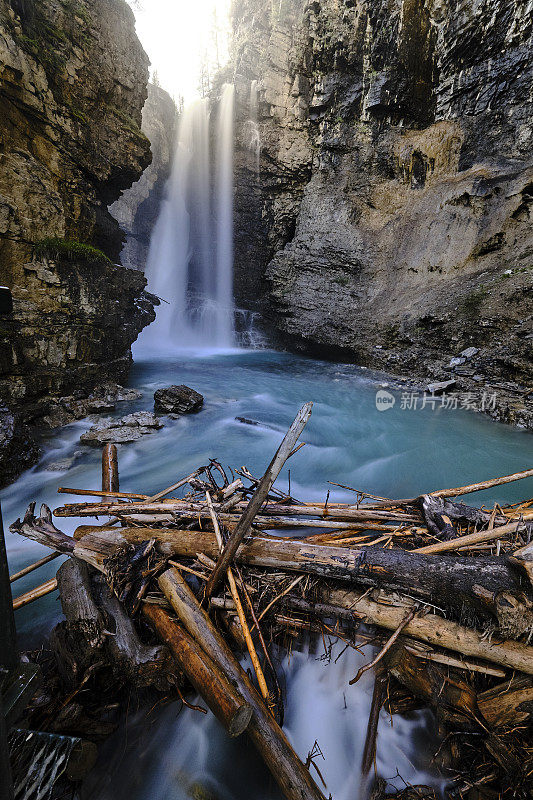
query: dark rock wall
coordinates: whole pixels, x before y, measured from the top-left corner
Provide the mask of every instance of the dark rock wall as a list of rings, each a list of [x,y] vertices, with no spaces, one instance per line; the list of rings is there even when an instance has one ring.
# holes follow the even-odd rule
[[[515,394],[517,410],[529,402],[524,393],[533,383],[531,351],[533,336],[533,235],[531,226],[533,193],[532,6],[525,0],[314,0],[282,0],[278,3],[237,0],[234,7],[234,65],[238,99],[236,231],[236,280],[240,303],[263,309],[283,342],[313,352],[342,355],[362,364],[420,378],[456,378],[464,388],[504,385]],[[259,85],[260,179],[255,176],[245,138],[250,82],[255,79]],[[480,351],[471,362],[449,368],[450,359],[471,344]]]
[[[131,358],[130,347],[141,329],[154,318],[152,304],[144,293],[145,278],[137,272],[113,266],[122,248],[123,234],[106,207],[139,177],[150,161],[150,143],[140,129],[142,108],[147,94],[148,60],[135,34],[133,13],[124,0],[12,0],[0,0],[0,283],[10,286],[14,299],[14,313],[0,315],[0,395],[29,420],[45,414],[49,395],[90,387],[107,378],[124,378]],[[49,237],[90,243],[103,250],[112,262],[58,262],[35,254],[34,245]]]
[[[124,266],[144,270],[146,264],[152,230],[157,220],[164,195],[166,182],[169,177],[176,140],[178,113],[175,102],[165,90],[153,84],[148,85],[148,96],[143,108],[141,129],[151,143],[152,162],[145,170],[139,180],[123,192],[121,196],[109,209],[111,213],[117,220],[126,237],[120,258]]]

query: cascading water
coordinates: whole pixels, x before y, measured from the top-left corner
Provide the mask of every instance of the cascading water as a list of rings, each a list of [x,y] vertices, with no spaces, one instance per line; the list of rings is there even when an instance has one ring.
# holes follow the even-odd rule
[[[162,299],[155,323],[146,330],[139,341],[146,350],[199,347],[228,348],[234,344],[233,272],[233,123],[234,87],[227,84],[223,90],[216,119],[213,139],[216,143],[215,159],[210,152],[210,113],[207,99],[199,100],[183,111],[180,119],[176,152],[164,202],[152,235],[147,264],[148,289]]]
[[[260,170],[260,160],[261,144],[259,127],[258,122],[258,84],[257,80],[252,80],[250,88],[249,111],[249,117],[244,124],[244,138],[245,144],[253,157],[253,162],[254,172],[258,178]]]

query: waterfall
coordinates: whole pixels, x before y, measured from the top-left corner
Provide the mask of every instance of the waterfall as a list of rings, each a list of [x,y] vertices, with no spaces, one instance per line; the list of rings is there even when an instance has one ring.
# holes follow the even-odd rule
[[[160,297],[162,302],[157,311],[157,319],[140,337],[141,344],[149,350],[201,347],[226,348],[234,344],[233,271],[233,122],[234,90],[232,85],[226,85],[223,90],[215,122],[215,129],[211,138],[209,105],[206,99],[198,100],[183,111],[180,118],[177,144],[172,171],[166,189],[166,196],[152,234],[147,263],[148,290]],[[216,143],[214,157],[210,150],[210,139]]]
[[[258,123],[258,95],[257,80],[252,80],[250,88],[249,109],[249,117],[244,124],[244,135],[245,145],[253,156],[254,161],[253,164],[255,175],[259,177],[260,165],[260,153],[261,149],[260,134]]]

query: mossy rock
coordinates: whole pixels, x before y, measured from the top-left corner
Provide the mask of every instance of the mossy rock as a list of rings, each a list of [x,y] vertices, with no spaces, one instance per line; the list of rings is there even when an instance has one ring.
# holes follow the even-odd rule
[[[63,239],[55,237],[47,237],[33,244],[33,251],[35,256],[40,257],[48,257],[60,261],[113,264],[109,258],[99,249],[91,245],[73,240]]]

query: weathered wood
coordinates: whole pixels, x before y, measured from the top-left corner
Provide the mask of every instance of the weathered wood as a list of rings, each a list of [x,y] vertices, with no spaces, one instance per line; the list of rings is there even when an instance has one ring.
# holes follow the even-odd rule
[[[376,547],[352,548],[318,545],[300,540],[257,537],[242,544],[236,554],[236,561],[254,566],[312,574],[328,578],[397,590],[402,590],[460,613],[467,608],[484,618],[498,617],[502,610],[497,601],[499,593],[515,594],[518,601],[524,602],[523,594],[529,587],[527,579],[504,558],[490,556],[473,559],[467,556],[429,555],[404,551],[398,548],[384,549]],[[200,552],[212,558],[216,558],[218,548],[213,533],[150,528],[122,528],[114,540],[138,543],[154,538],[162,554],[171,556],[194,557]],[[100,547],[98,538],[92,536],[92,545],[96,550]],[[80,557],[84,557],[79,549],[86,546],[81,541],[76,550]],[[524,630],[529,623],[524,616]]]
[[[243,733],[248,726],[252,716],[252,707],[242,696],[196,642],[172,619],[167,611],[157,606],[145,604],[143,608],[143,615],[154,629],[160,639],[168,646],[176,663],[231,736],[236,737]]]
[[[139,688],[154,685],[164,689],[169,686],[166,677],[170,665],[168,651],[164,647],[146,645],[142,643],[132,621],[110,590],[102,576],[91,575],[86,563],[72,558],[66,560],[59,569],[57,577],[63,611],[66,619],[58,624],[51,635],[58,668],[66,683],[76,686],[81,678],[93,664],[100,663],[107,666],[117,675]]]
[[[496,540],[510,534],[518,532],[521,528],[521,522],[514,522],[489,530],[465,535],[452,540],[437,543],[418,548],[410,552],[432,554],[447,552],[452,552],[462,548],[477,544]]]
[[[72,554],[75,543],[73,539],[63,533],[53,524],[50,509],[44,504],[42,504],[39,518],[34,517],[35,503],[33,502],[28,507],[23,520],[17,519],[10,527],[10,531],[24,536],[48,547],[64,554]]]
[[[418,501],[430,532],[444,540],[456,538],[458,534],[452,523],[453,522],[463,525],[473,524],[477,527],[484,527],[490,524],[501,526],[507,525],[512,521],[502,514],[498,515],[460,503],[453,503],[447,499],[430,495],[422,495]],[[523,522],[524,529],[533,533],[533,523]]]
[[[383,677],[379,671],[375,676],[370,710],[361,765],[361,796],[365,797],[367,793],[367,789],[368,777],[376,756],[379,716],[384,697],[384,690],[385,686]]]
[[[170,667],[170,657],[166,647],[149,645],[142,642],[132,620],[110,589],[102,576],[97,575],[92,578],[92,592],[98,608],[106,620],[105,635],[106,652],[114,670],[118,672],[134,686],[141,688],[151,686],[166,690],[168,683],[167,677]]]
[[[306,403],[299,411],[250,500],[248,505],[225,547],[203,591],[207,600],[218,586],[233,559],[240,544],[250,529],[254,519],[267,497],[270,490],[290,455],[311,414],[312,408],[312,403]]]
[[[523,571],[528,577],[531,585],[533,586],[533,542],[529,542],[528,544],[516,550],[510,558],[510,561]]]
[[[298,540],[256,537],[238,547],[237,560],[250,565],[313,574],[323,577],[405,591],[460,613],[467,607],[482,618],[497,618],[510,631],[509,622],[512,615],[516,626],[512,634],[517,637],[531,625],[532,605],[528,595],[529,581],[508,559],[497,557],[469,557],[419,554],[398,549],[329,547]],[[162,555],[195,557],[199,551],[215,559],[219,549],[213,533],[150,528],[124,528],[105,535],[105,542],[94,533],[90,540],[76,545],[76,555],[103,570],[102,548],[109,556],[109,546],[122,542],[141,543],[154,538]],[[27,518],[25,525],[16,524],[11,528],[59,550],[64,546],[71,553],[73,540],[53,530],[48,541],[48,531],[41,521]]]
[[[51,593],[57,589],[57,582],[55,578],[53,578],[37,586],[23,594],[13,599],[13,610],[16,610],[27,605],[44,596]]]
[[[526,677],[517,677],[500,684],[478,695],[478,706],[485,719],[493,728],[522,725],[526,723],[530,724],[533,720],[533,679]]]
[[[494,636],[489,641],[480,633],[434,614],[428,614],[414,618],[404,629],[405,635],[421,640],[430,644],[457,652],[469,657],[476,658],[533,675],[533,648],[516,641],[503,640]],[[323,592],[324,601],[330,604],[350,611],[357,617],[368,623],[390,630],[396,630],[410,605],[397,596],[379,593],[379,602],[367,596],[339,589],[334,589]]]
[[[338,522],[363,521],[381,521],[399,524],[421,523],[421,517],[409,514],[384,510],[367,510],[363,508],[351,507],[325,509],[319,506],[289,506],[272,504],[265,507],[254,516],[263,518],[263,524],[270,520],[272,525],[281,524],[288,525],[298,523],[303,526],[312,524],[308,518],[318,518],[322,527],[336,527]],[[103,514],[127,513],[131,515],[138,514],[168,514],[209,518],[209,511],[205,503],[176,500],[170,500],[159,502],[147,502],[115,503],[77,503],[67,504],[54,510],[54,517],[68,517],[99,516]],[[220,503],[212,503],[217,513],[224,513]],[[248,507],[239,502],[236,509]]]
[[[464,680],[441,665],[420,660],[403,646],[399,645],[395,647],[389,658],[388,671],[413,695],[427,703],[434,709],[441,720],[454,725],[454,727],[467,728],[478,727],[483,716],[478,708],[475,690]]]
[[[102,490],[105,492],[119,492],[118,456],[116,444],[106,443],[102,451]]]
[[[269,696],[269,692],[265,677],[258,657],[246,619],[231,566],[228,566],[227,573],[227,577],[230,590],[233,600],[235,604],[246,645],[257,679],[258,684],[263,700],[268,701]],[[220,554],[223,549],[223,541],[217,518],[210,495],[206,492],[206,499],[209,509],[213,525],[215,536]]]
[[[66,619],[58,623],[52,632],[50,642],[58,670],[65,684],[73,688],[77,687],[85,674],[93,665],[105,660],[103,652],[105,644],[105,624],[104,619],[91,594],[91,582],[88,565],[77,559],[69,558],[60,567],[57,573],[57,581],[62,609]]]
[[[23,577],[37,569],[56,559],[63,554],[56,552],[46,556],[31,564],[19,571],[11,575],[10,575],[9,579],[11,583]]]
[[[267,710],[243,669],[238,663],[230,649],[210,620],[177,570],[172,569],[165,572],[159,579],[159,584],[184,626],[195,640],[200,643],[207,654],[222,670],[228,679],[235,684],[239,691],[254,710],[247,732],[288,800],[324,800],[324,796],[314,782],[308,770],[300,760],[271,714]]]
[[[58,493],[62,493],[83,496],[93,496],[129,499],[134,500],[145,500],[149,499],[149,495],[138,493],[132,493],[117,491],[79,489],[63,487],[59,487],[57,490]]]
[[[484,481],[460,487],[448,489],[443,489],[430,492],[431,495],[438,497],[454,497],[491,488],[533,476],[533,469],[528,469],[523,471],[509,475]]]

